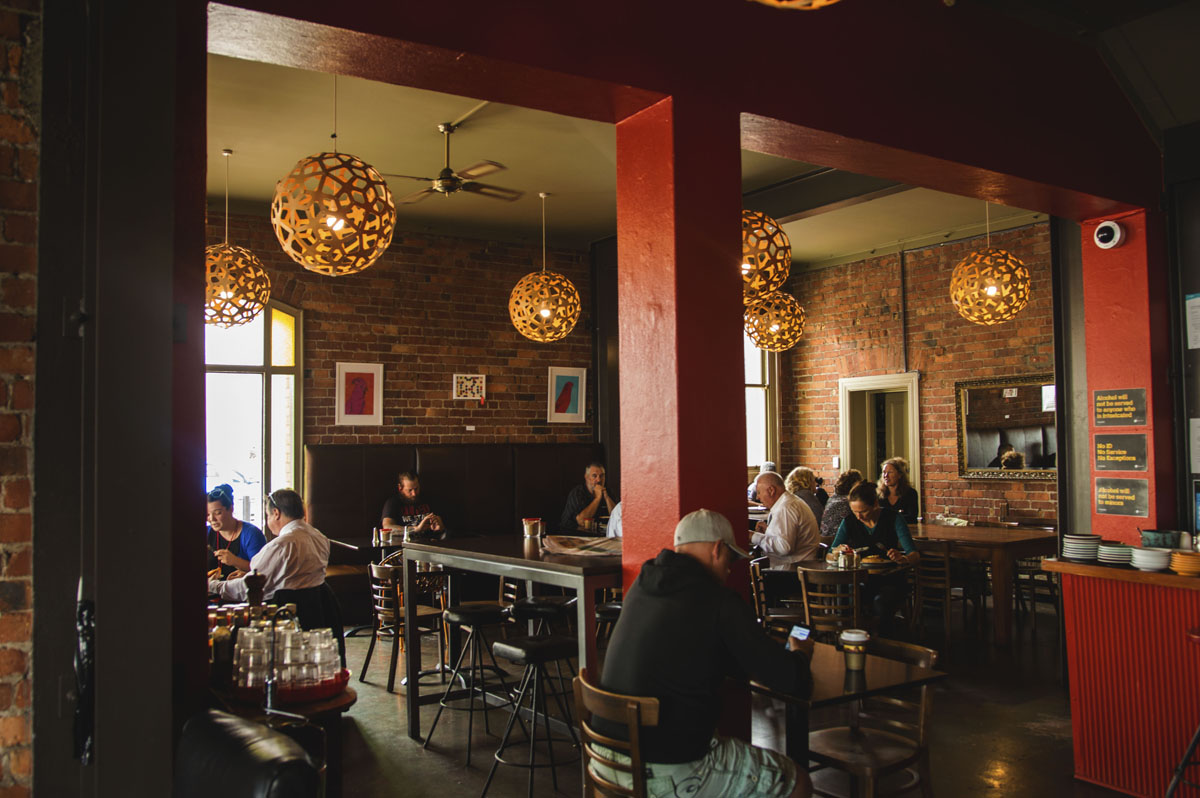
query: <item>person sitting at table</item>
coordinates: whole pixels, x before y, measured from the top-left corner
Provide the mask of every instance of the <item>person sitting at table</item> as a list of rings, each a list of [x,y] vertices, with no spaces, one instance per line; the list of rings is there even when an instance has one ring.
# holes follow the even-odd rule
[[[623,536],[622,525],[622,502],[618,502],[613,509],[608,521],[606,528],[606,537],[613,537],[620,538]]]
[[[996,456],[988,463],[987,468],[1000,468],[1003,458],[1005,454],[1014,450],[1015,448],[1013,444],[1009,443],[1002,443],[998,446]]]
[[[757,492],[760,500],[769,511],[767,520],[758,522],[751,537],[752,544],[758,547],[769,557],[771,568],[792,571],[795,562],[814,558],[819,544],[819,531],[815,515],[804,502],[786,490],[782,477],[773,471],[759,474],[757,481]]]
[[[609,494],[606,487],[606,470],[604,465],[598,462],[591,462],[584,470],[585,483],[574,487],[568,496],[559,524],[559,532],[565,534],[580,531],[595,531],[597,525],[609,517],[619,500]]]
[[[238,571],[246,571],[249,567],[249,560],[267,544],[262,531],[252,523],[235,518],[233,514],[233,488],[227,484],[220,484],[206,495],[208,524],[206,538],[209,551],[209,577],[226,578]]]
[[[397,493],[388,499],[383,508],[381,527],[386,528],[399,528],[411,525],[416,533],[442,532],[444,527],[441,517],[431,512],[429,505],[420,500],[421,487],[419,478],[414,472],[404,471],[398,475]]]
[[[277,535],[249,560],[249,570],[265,576],[264,599],[273,599],[280,604],[290,602],[297,603],[301,623],[304,628],[306,608],[316,606],[319,615],[320,598],[315,590],[324,584],[330,546],[329,540],[318,530],[304,521],[304,504],[299,494],[289,489],[273,491],[267,498],[267,525]],[[221,600],[235,603],[247,601],[248,590],[244,577],[222,580],[210,579],[208,585],[210,595],[215,595]]]
[[[1013,450],[1008,452],[1001,458],[1000,467],[1007,470],[1021,469],[1025,469],[1025,458],[1023,453],[1018,451]]]
[[[878,483],[878,494],[883,505],[897,510],[908,524],[918,523],[919,503],[916,490],[912,488],[909,478],[909,468],[907,460],[902,457],[892,457],[883,462],[881,476]]]
[[[776,464],[772,461],[764,461],[760,468],[759,473],[749,485],[747,489],[747,499],[748,505],[758,505],[760,500],[757,494],[757,477],[764,473],[776,471]]]
[[[863,555],[883,555],[900,565],[913,565],[920,559],[904,519],[894,508],[886,507],[879,498],[875,486],[868,482],[861,482],[851,490],[848,498],[851,512],[842,522],[830,550],[867,548]],[[892,630],[893,620],[906,595],[907,587],[907,574],[903,571],[885,575],[869,575],[865,596],[870,602],[871,613],[879,621],[881,631],[886,637]]]
[[[604,690],[660,699],[659,725],[640,730],[641,751],[647,770],[647,795],[722,798],[726,796],[795,798],[812,795],[805,762],[798,765],[783,754],[753,746],[745,740],[715,736],[725,678],[750,678],[776,690],[807,700],[812,691],[811,661],[814,643],[788,638],[787,647],[767,636],[742,598],[725,584],[733,563],[748,554],[737,546],[729,519],[713,510],[699,509],[684,516],[675,528],[673,545],[642,565],[639,575],[624,597],[623,610],[611,637],[600,680]],[[600,734],[626,740],[625,726],[595,717],[592,722]],[[594,758],[590,765],[600,776],[629,787],[629,774],[617,774]],[[600,754],[612,757],[612,750],[598,745]]]
[[[785,482],[787,490],[805,503],[810,509],[816,519],[821,519],[823,512],[823,506],[815,491],[817,486],[816,476],[812,469],[805,467],[796,467],[788,475]]]
[[[841,523],[850,513],[848,496],[851,490],[863,480],[863,474],[858,469],[848,469],[840,474],[834,486],[835,492],[826,505],[820,520],[820,533],[822,537],[833,538],[837,533]]]

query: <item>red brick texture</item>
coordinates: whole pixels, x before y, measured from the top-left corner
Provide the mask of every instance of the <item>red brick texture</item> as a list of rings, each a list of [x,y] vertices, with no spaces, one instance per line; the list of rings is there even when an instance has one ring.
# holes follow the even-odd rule
[[[515,331],[507,312],[510,289],[527,273],[540,268],[540,246],[397,232],[387,252],[370,268],[358,274],[334,278],[308,272],[283,254],[265,213],[262,217],[230,216],[230,243],[251,249],[270,273],[273,298],[304,310],[304,443],[407,443],[587,442],[593,439],[594,374],[589,374],[586,424],[548,424],[546,420],[549,366],[590,368],[592,359],[588,254],[561,250],[548,251],[548,269],[566,275],[579,290],[584,311],[574,331],[564,339],[547,345],[530,341]],[[339,361],[384,364],[383,426],[334,426],[336,365]],[[486,374],[486,403],[452,399],[452,374]],[[210,243],[222,241],[223,218],[213,213],[208,230]]]
[[[1033,280],[1031,300],[1016,320],[988,328],[962,320],[949,299],[948,286],[954,266],[967,254],[986,245],[982,237],[906,252],[904,263],[907,314],[901,312],[900,255],[892,254],[816,271],[794,273],[786,286],[807,310],[807,327],[800,344],[782,356],[782,473],[803,463],[831,478],[830,458],[839,447],[838,379],[903,371],[903,339],[907,333],[908,369],[920,371],[920,447],[922,512],[927,518],[943,512],[977,521],[994,520],[1006,514],[1039,517],[1056,517],[1055,483],[959,479],[954,387],[955,381],[1054,372],[1054,355],[1049,224],[1042,223],[991,235],[991,246],[1010,250],[1029,267]]]
[[[17,11],[10,3],[0,10],[0,47],[4,54],[4,67],[0,72],[0,796],[27,796],[32,789],[31,668],[32,646],[32,594],[33,393],[37,284],[37,206],[38,118],[24,107],[23,99],[38,83],[34,80],[42,65],[27,58],[29,38],[38,34],[39,11]],[[38,3],[19,7],[37,9]]]

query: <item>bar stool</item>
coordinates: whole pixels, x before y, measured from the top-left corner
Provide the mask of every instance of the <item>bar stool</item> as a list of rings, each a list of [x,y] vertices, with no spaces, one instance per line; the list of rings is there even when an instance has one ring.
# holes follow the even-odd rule
[[[546,669],[548,663],[568,660],[578,649],[578,640],[572,637],[557,634],[497,640],[493,645],[493,655],[525,667],[515,704],[481,794],[481,798],[486,795],[498,766],[502,764],[529,769],[528,796],[533,797],[534,774],[536,768],[551,767],[555,792],[558,788],[554,747],[555,742],[570,742],[576,750],[579,746],[568,702],[564,703],[561,693],[544,689],[550,677]],[[509,742],[513,727],[518,719],[527,696],[531,722],[528,734],[529,752],[527,762],[512,761],[504,757],[505,749],[518,743]],[[554,698],[562,717],[566,722],[570,737],[555,736],[551,733],[549,715],[547,709],[547,693]],[[537,729],[539,718],[544,725],[544,742],[549,763],[537,763]]]
[[[519,624],[536,623],[534,634],[539,635],[555,632],[556,623],[562,623],[565,630],[569,625],[569,618],[575,607],[577,599],[573,596],[529,596],[514,600],[508,608],[510,617]]]
[[[515,708],[511,690],[489,647],[483,627],[503,625],[506,615],[506,608],[495,604],[466,604],[447,607],[443,614],[443,621],[448,624],[455,624],[468,629],[468,636],[458,656],[448,685],[439,703],[439,708],[422,747],[427,749],[444,709],[468,712],[467,749],[466,765],[470,764],[476,695],[479,695],[482,706],[479,711],[484,712],[485,731],[490,734],[487,713],[502,705],[488,706],[488,700],[486,672],[488,668],[483,664],[483,651],[487,650],[492,662],[491,669],[496,673],[508,705]],[[468,694],[466,706],[450,704],[450,696],[456,683],[461,680],[468,687]],[[462,666],[464,658],[468,659],[468,665],[464,673]]]
[[[1198,726],[1181,760],[1174,770],[1173,776],[1165,794],[1165,798],[1173,798],[1176,791],[1181,784],[1194,787],[1200,787],[1200,785],[1185,778],[1186,768],[1192,765],[1200,764],[1200,760],[1193,760],[1192,758],[1200,741],[1200,726]],[[1187,635],[1190,642],[1200,644],[1200,627],[1188,629]]]
[[[614,600],[597,605],[595,613],[596,621],[596,644],[597,648],[605,647],[620,616],[622,608],[622,600]]]

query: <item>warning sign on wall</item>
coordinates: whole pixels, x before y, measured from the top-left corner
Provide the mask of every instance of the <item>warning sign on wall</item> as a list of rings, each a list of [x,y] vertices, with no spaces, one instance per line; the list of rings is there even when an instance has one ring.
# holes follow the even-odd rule
[[[1123,471],[1145,471],[1147,467],[1147,439],[1145,434],[1096,434],[1094,456],[1096,470]]]
[[[1096,426],[1140,426],[1146,424],[1146,389],[1124,389],[1122,390],[1112,390],[1094,391],[1094,421]]]
[[[1138,479],[1096,478],[1095,483],[1096,487],[1095,494],[1096,514],[1148,517],[1148,479]]]

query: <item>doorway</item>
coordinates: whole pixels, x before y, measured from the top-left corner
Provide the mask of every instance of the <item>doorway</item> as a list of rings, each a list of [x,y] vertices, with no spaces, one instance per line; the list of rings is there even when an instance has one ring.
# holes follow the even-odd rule
[[[889,457],[902,456],[910,463],[910,479],[915,488],[919,488],[920,470],[918,392],[919,372],[909,372],[899,374],[840,379],[839,386],[840,469],[844,470],[852,468],[858,469],[868,481],[877,481],[880,475],[880,463]]]

